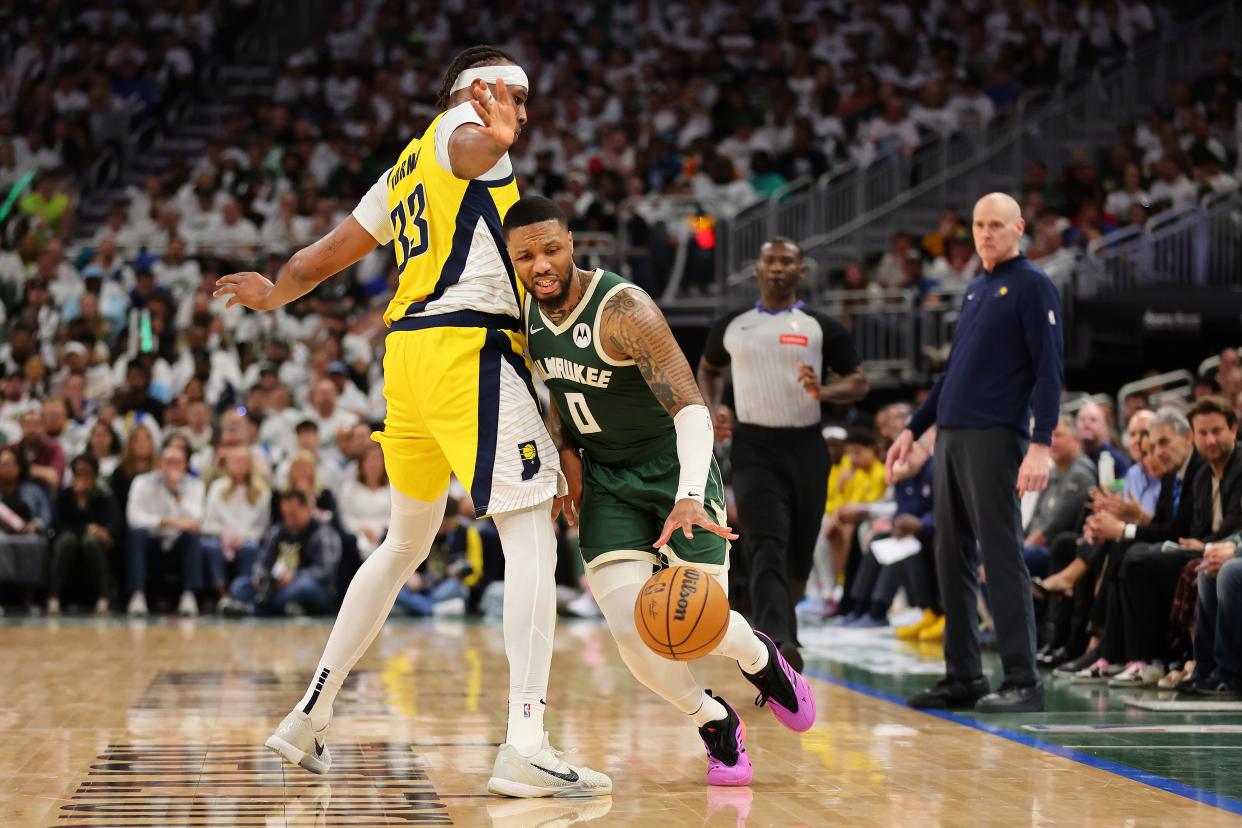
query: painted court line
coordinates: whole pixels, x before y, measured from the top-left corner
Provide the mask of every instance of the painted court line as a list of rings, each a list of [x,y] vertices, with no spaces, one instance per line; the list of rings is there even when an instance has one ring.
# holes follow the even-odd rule
[[[1156,724],[1104,723],[1089,724],[1061,725],[1051,724],[1022,724],[1022,730],[1044,733],[1131,733],[1180,734],[1242,734],[1242,725],[1202,725]]]
[[[1067,745],[1066,747],[1073,749],[1126,750],[1170,750],[1187,751],[1210,750],[1242,750],[1242,745]]]
[[[909,708],[902,697],[874,689],[856,682],[831,676],[819,671],[805,670],[803,674],[852,691],[920,713],[942,719],[977,730],[1081,764],[1101,770],[1213,807],[1242,816],[1242,801],[1218,794],[1172,779],[1078,751],[1074,749],[1028,735],[951,711],[937,710],[916,710]]]

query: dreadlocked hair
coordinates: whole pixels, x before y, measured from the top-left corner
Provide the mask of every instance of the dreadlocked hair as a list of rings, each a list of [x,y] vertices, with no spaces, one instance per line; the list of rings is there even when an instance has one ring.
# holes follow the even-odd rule
[[[437,105],[440,110],[447,110],[452,87],[462,72],[475,67],[504,64],[516,64],[517,62],[511,55],[496,47],[488,45],[480,45],[467,48],[454,57],[446,72],[444,80],[437,97]]]

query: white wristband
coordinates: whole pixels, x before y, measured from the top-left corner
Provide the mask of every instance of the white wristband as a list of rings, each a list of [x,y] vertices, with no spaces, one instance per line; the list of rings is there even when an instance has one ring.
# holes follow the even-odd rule
[[[1123,534],[1123,538],[1128,540],[1130,539],[1134,539],[1136,535],[1136,525],[1132,523],[1128,523],[1124,525]]]
[[[703,503],[708,474],[713,457],[714,429],[712,418],[705,405],[691,405],[681,409],[673,419],[676,432],[677,454],[680,466],[680,474],[676,500],[691,498]]]

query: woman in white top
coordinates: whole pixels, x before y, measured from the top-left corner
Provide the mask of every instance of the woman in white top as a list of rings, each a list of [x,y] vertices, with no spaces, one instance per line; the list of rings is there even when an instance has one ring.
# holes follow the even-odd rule
[[[366,448],[358,464],[357,477],[348,479],[342,486],[340,508],[342,521],[346,530],[357,537],[359,555],[364,560],[372,553],[382,540],[387,529],[391,503],[389,480],[385,469],[382,451],[377,443]]]
[[[227,594],[226,562],[237,561],[237,575],[249,576],[261,541],[270,526],[271,514],[271,491],[267,480],[256,468],[249,451],[244,447],[220,448],[225,475],[214,480],[207,491],[202,529],[202,545],[211,583],[221,597]]]
[[[99,464],[99,478],[104,479],[109,478],[120,463],[122,446],[120,438],[112,428],[107,423],[97,420],[91,428],[88,439],[87,451],[95,457]]]

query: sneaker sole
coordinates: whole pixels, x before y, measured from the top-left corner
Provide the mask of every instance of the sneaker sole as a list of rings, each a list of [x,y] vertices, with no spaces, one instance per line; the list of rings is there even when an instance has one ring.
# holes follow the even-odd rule
[[[487,784],[487,791],[493,794],[517,798],[581,798],[610,795],[612,791],[611,786],[607,788],[588,788],[577,786],[550,788],[531,785],[497,777],[491,777]]]
[[[273,735],[265,743],[265,747],[277,754],[288,763],[301,767],[310,772],[321,775],[329,771],[330,765],[299,749],[280,737]]]
[[[744,775],[740,775],[732,778],[718,778],[713,780],[710,774],[708,775],[707,784],[712,787],[741,787],[749,785],[753,779],[753,770],[748,768]]]

